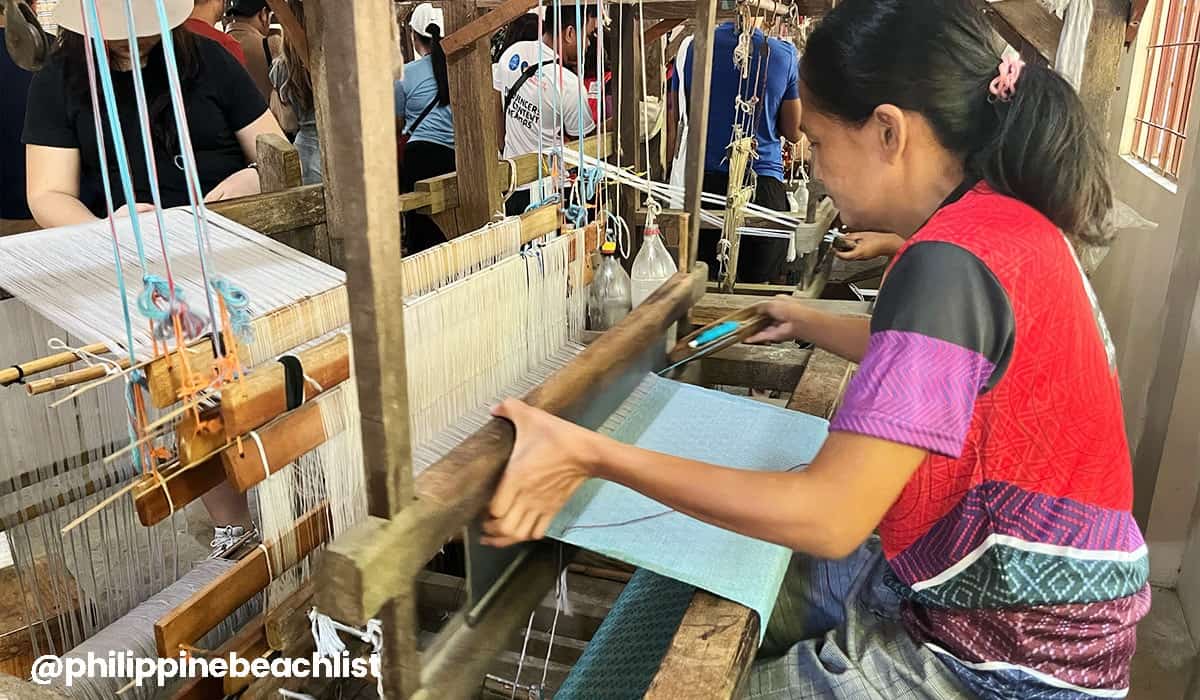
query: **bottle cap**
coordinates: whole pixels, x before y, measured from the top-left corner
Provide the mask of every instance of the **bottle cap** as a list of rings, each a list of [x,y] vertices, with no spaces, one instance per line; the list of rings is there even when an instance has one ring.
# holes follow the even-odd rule
[[[613,241],[605,241],[602,245],[601,249],[601,253],[605,255],[612,255],[616,253],[617,247],[616,243]]]
[[[653,236],[660,235],[661,231],[657,224],[645,226],[643,230],[644,236]]]

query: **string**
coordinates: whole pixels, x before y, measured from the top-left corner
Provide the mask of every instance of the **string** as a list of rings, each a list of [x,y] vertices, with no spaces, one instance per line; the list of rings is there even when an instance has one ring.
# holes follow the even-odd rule
[[[208,234],[207,211],[203,201],[200,182],[182,95],[182,85],[177,66],[177,57],[170,25],[163,0],[154,0],[162,42],[162,46],[168,81],[168,88],[184,166],[183,171],[190,203],[193,214],[201,276],[204,282],[204,295],[209,316],[212,321],[214,354],[219,358],[225,355],[224,344],[218,341],[216,304],[213,297],[208,258],[211,252]]]
[[[599,523],[567,526],[562,530],[561,536],[573,530],[606,529],[623,527],[661,518],[679,512],[677,509],[667,509],[659,512],[622,521],[607,523]],[[810,463],[806,462],[791,467],[777,473],[789,473],[794,472],[810,465]]]
[[[170,263],[167,244],[164,232],[166,227],[163,216],[156,160],[151,138],[151,129],[141,61],[140,48],[132,8],[132,0],[125,0],[124,5],[131,57],[135,98],[141,129],[142,144],[145,157],[150,191],[155,214],[170,297],[169,301],[172,309],[176,302],[176,289]],[[135,211],[131,210],[131,216],[137,218]],[[129,206],[136,207],[130,201]]]
[[[104,136],[97,89],[97,72],[108,76],[108,86],[112,87],[106,50],[100,31],[93,25],[92,18],[99,22],[94,0],[89,0],[81,6],[81,17],[85,32],[84,47],[88,72],[94,124],[107,214],[107,222],[112,244],[127,350],[132,368],[136,362],[132,318],[130,313],[119,239],[116,229],[110,172],[108,167],[106,142]],[[129,442],[135,446],[132,452],[133,464],[143,465],[141,449],[136,446],[140,435],[132,407],[133,384],[127,383],[124,394],[128,421],[127,430]],[[145,276],[146,264],[137,227],[134,234],[138,244],[138,257]],[[115,105],[108,101],[106,94],[106,105],[111,115],[116,119]],[[114,143],[118,157],[118,166],[124,163],[121,148]],[[116,139],[120,137],[120,128],[115,128]],[[97,63],[102,63],[102,70],[97,69]],[[125,197],[130,201],[128,190]],[[94,43],[87,40],[93,38]]]

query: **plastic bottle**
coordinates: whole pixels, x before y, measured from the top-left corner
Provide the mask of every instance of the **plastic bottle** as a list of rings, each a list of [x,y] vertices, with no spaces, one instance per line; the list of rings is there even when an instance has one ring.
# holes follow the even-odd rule
[[[615,325],[631,311],[631,279],[615,256],[617,247],[615,242],[606,241],[601,248],[601,262],[594,275],[588,299],[588,326],[593,331],[607,330]]]
[[[643,244],[632,266],[632,301],[634,307],[638,306],[668,279],[677,272],[677,267],[662,240],[658,226],[652,224],[645,227]]]

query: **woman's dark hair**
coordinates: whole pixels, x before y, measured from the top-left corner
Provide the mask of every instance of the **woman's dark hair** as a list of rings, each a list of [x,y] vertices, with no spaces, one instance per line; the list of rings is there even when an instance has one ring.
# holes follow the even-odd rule
[[[148,54],[146,64],[142,72],[145,84],[151,138],[155,146],[172,155],[179,154],[179,140],[168,86],[163,47],[161,41]],[[67,92],[84,105],[91,106],[91,97],[83,36],[63,28],[55,43],[55,54],[62,57]],[[172,33],[182,90],[185,95],[189,93],[201,70],[194,37],[189,31],[179,26]]]
[[[924,115],[943,147],[963,157],[968,175],[986,181],[993,189],[1033,206],[1067,234],[1084,243],[1101,246],[1112,238],[1104,222],[1113,202],[1103,141],[1070,83],[1045,66],[1025,65],[1009,102],[992,97],[988,87],[999,74],[1000,54],[985,18],[965,0],[843,0],[820,23],[808,39],[800,74],[810,96],[810,107],[849,124],[864,124],[879,105],[888,104]]]
[[[428,38],[414,31],[414,40],[428,50],[432,64],[433,72],[437,86],[437,103],[441,106],[446,106],[450,104],[450,96],[446,56],[441,46],[441,30],[436,23],[430,23],[426,28]]]

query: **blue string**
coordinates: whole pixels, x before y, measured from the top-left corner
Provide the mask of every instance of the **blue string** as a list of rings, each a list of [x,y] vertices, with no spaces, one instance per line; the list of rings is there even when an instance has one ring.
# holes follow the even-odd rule
[[[533,202],[529,205],[527,207],[525,211],[527,213],[546,205],[559,203],[561,199],[559,193],[552,193],[551,195],[537,202]]]
[[[126,343],[131,366],[136,363],[134,349],[132,325],[119,242],[113,220],[114,208],[111,183],[111,175],[108,168],[104,134],[98,96],[94,78],[90,82],[94,124],[99,155],[102,182],[110,227],[113,237],[113,250],[118,287],[125,327]],[[135,445],[131,453],[132,463],[139,466],[143,463],[140,448],[136,446],[137,438],[135,412],[133,405],[133,382],[144,378],[139,369],[130,379],[126,387],[127,421],[127,433],[131,443]],[[103,60],[107,69],[107,55],[102,49],[96,54],[104,45],[100,38],[91,47],[86,39],[94,34],[99,37],[99,30],[93,31],[92,19],[85,7],[81,7],[81,12],[85,36],[84,48],[92,74],[96,64]],[[92,16],[95,16],[94,0],[92,0]],[[117,154],[120,163],[121,155]]]
[[[223,300],[230,320],[230,325],[234,335],[244,342],[250,342],[252,335],[250,305],[249,298],[243,289],[223,279],[213,281],[213,287]]]
[[[196,337],[203,333],[207,320],[189,309],[182,290],[176,289],[172,295],[171,287],[167,280],[157,275],[147,275],[145,279],[145,288],[138,298],[137,304],[139,312],[152,321],[152,331],[155,338],[166,341],[173,336],[174,330],[171,320],[172,316],[179,316],[183,334],[188,337]],[[167,302],[165,308],[158,304],[159,299]]]
[[[95,49],[97,70],[99,75],[109,119],[109,130],[112,136],[121,184],[134,234],[140,265],[144,276],[148,274],[144,245],[139,220],[136,211],[136,202],[127,157],[127,152],[119,116],[111,74],[95,0],[87,0],[85,7],[89,24],[96,30],[91,37]]]
[[[209,290],[211,286],[206,252],[209,246],[205,233],[207,224],[206,209],[202,200],[198,196],[201,187],[194,155],[190,147],[188,127],[185,116],[180,79],[176,62],[176,53],[171,28],[166,15],[165,5],[162,0],[154,0],[158,18],[173,110],[181,150],[185,163],[184,174],[188,184],[188,199],[193,211],[198,255],[202,277],[206,283],[204,293],[209,316],[213,320],[214,338],[214,350],[217,356],[225,355],[222,343],[216,342],[216,321],[218,317],[213,296]]]
[[[583,25],[583,10],[579,0],[575,0],[575,13],[577,37],[577,65],[579,80],[582,84],[584,69],[583,48],[584,44]],[[577,115],[578,119],[577,134],[579,163],[581,168],[584,161],[584,153],[583,142],[584,138],[583,117],[586,106],[583,87],[581,83],[578,93]],[[597,84],[599,89],[598,96],[602,96],[603,86],[603,66],[597,65]]]
[[[580,170],[577,181],[583,189],[583,193],[585,200],[589,201],[593,200],[603,179],[603,173],[599,168],[591,167],[587,167]]]

